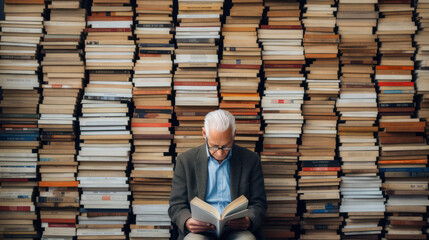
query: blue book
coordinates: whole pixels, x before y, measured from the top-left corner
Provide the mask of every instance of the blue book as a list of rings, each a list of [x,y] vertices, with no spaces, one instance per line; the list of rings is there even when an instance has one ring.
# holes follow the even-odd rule
[[[429,172],[429,168],[380,168],[379,171],[382,172]]]

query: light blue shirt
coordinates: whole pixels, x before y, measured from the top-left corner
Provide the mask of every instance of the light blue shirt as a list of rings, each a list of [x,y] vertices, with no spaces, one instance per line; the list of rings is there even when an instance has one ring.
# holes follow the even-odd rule
[[[206,197],[205,201],[215,207],[221,215],[223,212],[225,207],[231,202],[230,181],[230,159],[232,154],[232,150],[228,153],[227,157],[223,160],[221,164],[214,158],[210,154],[206,144],[206,148],[208,159],[208,176]]]

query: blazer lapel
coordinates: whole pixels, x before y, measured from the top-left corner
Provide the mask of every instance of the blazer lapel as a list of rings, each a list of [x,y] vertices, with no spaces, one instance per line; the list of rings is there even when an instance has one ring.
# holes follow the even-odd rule
[[[230,160],[230,185],[231,197],[231,201],[235,200],[238,197],[240,180],[241,179],[242,165],[242,160],[239,153],[238,148],[234,145],[231,159]]]
[[[208,163],[208,159],[206,151],[206,146],[205,144],[201,146],[200,145],[196,158],[196,172],[198,191],[198,197],[203,200],[205,200],[207,187]]]

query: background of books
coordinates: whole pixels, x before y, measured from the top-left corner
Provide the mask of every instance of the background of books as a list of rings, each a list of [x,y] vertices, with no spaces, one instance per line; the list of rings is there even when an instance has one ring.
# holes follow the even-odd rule
[[[5,20],[1,21],[0,62],[1,111],[0,148],[0,232],[2,239],[168,239],[175,237],[167,212],[175,156],[205,142],[200,133],[205,114],[217,108],[229,110],[237,119],[236,143],[260,154],[262,161],[269,207],[263,230],[267,239],[428,239],[429,179],[427,129],[429,109],[429,0],[374,0],[132,0],[4,0]]]

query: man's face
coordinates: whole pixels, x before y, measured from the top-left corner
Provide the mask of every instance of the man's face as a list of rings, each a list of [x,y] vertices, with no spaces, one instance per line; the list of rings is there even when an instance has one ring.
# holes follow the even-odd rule
[[[202,131],[203,132],[203,136],[206,138],[207,142],[209,148],[215,147],[220,148],[228,147],[232,147],[234,138],[232,133],[231,128],[229,128],[225,131],[223,132],[219,132],[210,128],[209,137],[209,138],[206,137],[206,133],[204,127]],[[211,154],[216,160],[221,161],[225,159],[229,153],[230,150],[218,149],[220,150],[214,151],[209,149],[210,154]]]

